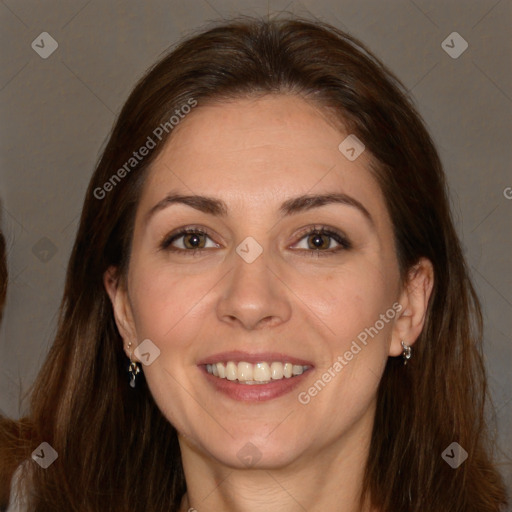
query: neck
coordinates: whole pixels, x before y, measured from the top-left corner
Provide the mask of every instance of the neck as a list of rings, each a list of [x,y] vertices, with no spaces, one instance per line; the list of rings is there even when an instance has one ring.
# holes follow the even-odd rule
[[[316,446],[309,451],[304,451],[290,464],[284,467],[240,469],[221,464],[189,444],[187,440],[179,435],[184,470],[187,484],[187,492],[182,501],[180,512],[186,512],[194,509],[198,512],[268,512],[268,510],[279,510],[283,512],[319,511],[324,512],[372,512],[372,508],[367,504],[361,506],[359,501],[366,462],[368,456],[373,414],[360,420],[364,424],[359,424],[341,438],[320,448]]]

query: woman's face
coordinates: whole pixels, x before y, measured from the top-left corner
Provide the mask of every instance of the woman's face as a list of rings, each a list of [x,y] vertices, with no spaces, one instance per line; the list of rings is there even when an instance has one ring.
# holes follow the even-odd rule
[[[142,366],[152,395],[162,412],[177,429],[182,443],[196,452],[234,467],[254,466],[275,467],[314,457],[320,451],[367,438],[372,426],[377,387],[389,355],[400,355],[400,341],[396,330],[401,292],[391,222],[379,187],[368,169],[368,156],[365,151],[353,161],[350,140],[338,149],[348,134],[335,129],[312,105],[297,97],[280,95],[198,107],[179,124],[168,143],[151,167],[137,211],[124,305],[116,310],[125,342],[132,341],[133,347],[147,339],[141,360],[152,363]],[[338,201],[307,201],[298,197],[337,194]],[[176,195],[189,197],[188,204],[171,199]],[[321,227],[328,233],[307,233]],[[179,234],[185,227],[193,232]]]

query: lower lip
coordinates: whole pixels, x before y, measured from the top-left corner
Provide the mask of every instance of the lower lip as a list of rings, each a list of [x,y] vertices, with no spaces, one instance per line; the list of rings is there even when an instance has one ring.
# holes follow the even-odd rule
[[[301,374],[296,376],[273,381],[267,384],[240,384],[237,380],[233,381],[223,378],[216,377],[206,371],[206,369],[203,365],[202,369],[207,381],[218,391],[237,401],[259,402],[274,399],[289,393],[299,385],[309,373],[312,368],[310,368]]]

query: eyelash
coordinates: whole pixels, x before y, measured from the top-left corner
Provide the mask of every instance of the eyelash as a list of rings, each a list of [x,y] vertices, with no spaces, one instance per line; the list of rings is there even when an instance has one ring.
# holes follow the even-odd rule
[[[302,231],[299,235],[299,241],[308,236],[315,234],[328,236],[335,240],[340,246],[334,249],[326,250],[315,249],[317,250],[300,249],[299,252],[309,252],[311,257],[321,257],[334,255],[342,251],[351,249],[352,245],[345,235],[338,231],[324,226],[315,226]],[[192,250],[182,249],[172,247],[171,243],[188,234],[194,234],[205,235],[211,239],[209,233],[204,229],[197,227],[189,227],[180,230],[179,232],[173,233],[166,237],[160,245],[161,250],[177,253],[181,253],[188,256],[194,256],[209,250],[197,248]]]

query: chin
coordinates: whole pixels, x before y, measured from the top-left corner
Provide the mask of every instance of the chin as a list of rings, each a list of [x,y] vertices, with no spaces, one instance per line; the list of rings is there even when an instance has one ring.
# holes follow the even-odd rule
[[[285,431],[274,437],[275,432],[269,434],[266,429],[263,435],[261,428],[258,433],[254,432],[250,433],[227,435],[222,439],[215,440],[210,438],[206,442],[202,441],[202,451],[223,465],[236,469],[277,469],[293,463],[305,452],[304,440],[299,435],[296,439]]]

